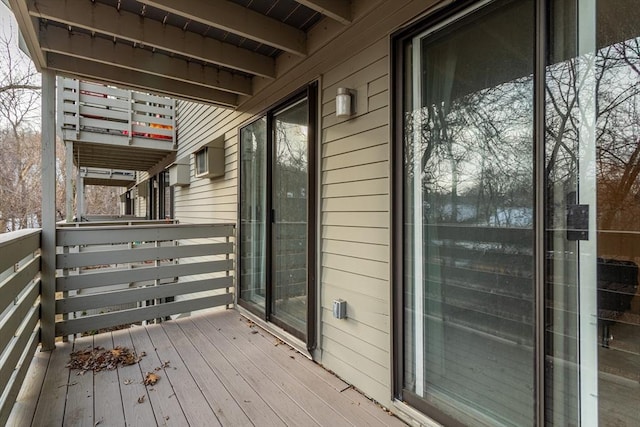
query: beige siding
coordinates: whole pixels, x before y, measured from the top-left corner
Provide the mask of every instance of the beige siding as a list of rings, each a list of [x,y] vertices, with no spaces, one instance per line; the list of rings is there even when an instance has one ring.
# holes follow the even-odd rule
[[[192,181],[190,187],[176,187],[176,216],[182,222],[237,221],[237,128],[310,81],[319,79],[320,107],[318,209],[319,227],[320,341],[319,362],[371,397],[386,405],[391,405],[391,361],[390,204],[390,105],[389,60],[390,34],[423,12],[431,2],[402,0],[384,1],[354,0],[354,23],[345,29],[330,21],[317,24],[309,33],[309,55],[305,60],[286,54],[278,59],[278,80],[256,79],[254,83],[256,94],[236,111],[227,110],[199,104],[178,102],[178,158],[190,156]],[[194,163],[192,153],[221,134],[225,139],[225,177],[220,179],[193,179]],[[356,116],[349,119],[335,118],[335,97],[338,86],[357,90]],[[348,320],[337,320],[332,317],[332,301],[338,297],[348,301]]]
[[[321,235],[321,306],[323,363],[375,399],[386,402],[390,395],[390,344],[389,223],[389,132],[387,41],[386,36],[323,75],[322,98],[321,218],[323,227]],[[335,118],[335,94],[339,86],[356,89],[356,117],[347,120]],[[339,298],[347,301],[348,320],[335,320],[332,315],[332,301]],[[374,81],[376,95],[383,94],[382,101],[370,106],[371,88]]]
[[[189,157],[191,181],[189,186],[175,188],[175,216],[183,223],[228,222],[235,222],[237,215],[237,121],[240,115],[232,110],[217,108],[209,105],[179,101],[177,106],[178,114],[178,138],[179,146],[177,158]],[[225,174],[223,178],[209,179],[195,179],[195,166],[193,153],[201,147],[222,135],[225,137]]]

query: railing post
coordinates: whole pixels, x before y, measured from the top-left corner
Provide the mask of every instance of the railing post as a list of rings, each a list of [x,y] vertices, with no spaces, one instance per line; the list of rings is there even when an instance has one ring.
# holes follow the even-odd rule
[[[66,222],[69,223],[73,221],[73,172],[74,168],[73,159],[73,141],[65,141],[66,157],[66,167],[65,182],[66,186],[65,193],[65,206]]]
[[[176,102],[173,98],[171,101],[171,109],[172,115],[171,113],[172,123],[171,122],[172,130],[172,140],[174,148],[175,149],[177,150],[178,146],[177,137],[177,127],[176,129],[177,117]]]
[[[81,85],[80,81],[76,79],[72,81],[75,86],[75,125],[76,139],[80,138],[81,123],[80,106],[80,97]]]
[[[82,175],[81,167],[78,167],[77,170],[78,171],[77,176],[76,185],[77,207],[76,205],[77,211],[77,221],[82,223],[84,215],[84,203],[85,199],[84,192],[84,179]]]
[[[44,69],[42,73],[41,137],[42,163],[42,203],[41,266],[41,340],[43,350],[51,350],[55,348],[55,314],[56,234],[56,158],[55,106],[55,74],[52,70]]]
[[[128,95],[128,140],[129,144],[132,144],[133,140],[133,121],[134,111],[132,103],[136,101],[133,98],[133,92],[129,90]]]
[[[225,259],[228,261],[230,259],[230,255],[228,251],[227,252],[225,255]],[[230,241],[230,236],[227,235],[225,239],[225,242],[228,244]],[[228,268],[227,267],[226,273],[226,277],[230,276],[230,272]],[[225,292],[228,293],[229,293],[229,287],[226,287]],[[226,309],[230,309],[229,304],[226,304]]]

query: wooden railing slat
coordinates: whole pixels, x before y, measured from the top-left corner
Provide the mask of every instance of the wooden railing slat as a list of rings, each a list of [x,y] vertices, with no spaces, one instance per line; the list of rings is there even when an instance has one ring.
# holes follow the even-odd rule
[[[0,273],[8,269],[28,255],[33,253],[40,248],[40,235],[41,233],[39,229],[26,229],[14,232],[0,234],[0,251],[3,255],[0,259]]]
[[[233,260],[218,260],[156,267],[154,266],[132,269],[125,269],[116,271],[112,270],[105,272],[99,272],[82,274],[74,276],[61,276],[56,279],[56,288],[57,292],[93,288],[104,286],[115,285],[150,280],[158,280],[173,277],[189,276],[193,275],[228,271],[233,269]]]
[[[2,283],[0,283],[0,312],[12,302],[22,291],[28,283],[34,279],[40,270],[40,256],[36,256],[23,266],[15,273],[9,277]]]
[[[56,323],[56,335],[61,336],[93,330],[127,324],[182,313],[200,310],[229,304],[233,303],[233,294],[229,293],[224,294],[167,303],[146,307],[131,309],[68,320]]]
[[[23,383],[29,368],[31,359],[39,343],[39,335],[38,330],[33,330],[18,363],[19,368],[15,370],[5,387],[4,391],[0,393],[1,396],[4,392],[5,399],[0,402],[0,425],[6,425]],[[36,312],[34,309],[34,315]]]
[[[215,290],[221,289],[233,286],[233,276],[220,277],[166,284],[114,291],[97,295],[83,295],[64,298],[56,301],[56,313],[67,313],[77,311],[82,311],[146,300],[158,298],[163,298],[199,292]]]
[[[0,384],[6,386],[16,367],[30,339],[35,328],[39,321],[39,311],[37,307],[33,307],[30,314],[27,318],[17,336],[12,338],[10,342],[5,348],[5,354],[0,365]]]
[[[26,314],[33,308],[39,295],[39,290],[40,282],[36,281],[29,286],[31,287],[26,289],[26,293],[22,295],[18,303],[9,310],[1,320],[0,325],[0,349],[4,349],[15,335],[19,327],[25,318]]]
[[[213,244],[189,245],[169,246],[149,248],[139,248],[129,249],[120,247],[113,250],[104,250],[93,252],[89,252],[58,254],[56,257],[57,268],[61,269],[99,265],[120,264],[131,262],[163,260],[164,259],[175,259],[199,256],[233,253],[233,243],[211,243]]]
[[[152,225],[86,227],[78,228],[65,228],[61,227],[57,229],[57,242],[59,246],[68,246],[94,244],[121,243],[136,241],[156,241],[223,237],[232,237],[234,225],[230,224],[210,225],[206,226],[200,225],[167,225],[160,227]]]

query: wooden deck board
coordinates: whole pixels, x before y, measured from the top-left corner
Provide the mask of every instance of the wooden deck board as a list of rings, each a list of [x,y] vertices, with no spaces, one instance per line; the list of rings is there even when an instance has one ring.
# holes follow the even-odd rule
[[[289,366],[277,364],[267,353],[261,351],[257,346],[253,346],[251,340],[248,335],[252,335],[249,327],[242,329],[227,327],[228,323],[216,322],[216,326],[208,322],[214,330],[217,325],[221,332],[235,347],[237,352],[243,352],[249,361],[257,369],[261,369],[270,380],[278,385],[296,404],[307,412],[318,424],[327,423],[333,426],[343,426],[352,425],[341,414],[336,411],[309,388],[305,386],[305,382],[299,380],[290,374]],[[292,351],[287,355],[278,350],[289,362],[296,357],[303,357]],[[200,319],[208,321],[205,317]],[[261,336],[257,339],[262,341]]]
[[[195,382],[222,425],[245,426],[249,426],[253,425],[248,417],[215,373],[207,363],[202,354],[192,351],[193,345],[184,332],[175,322],[168,322],[163,324],[163,328],[183,360],[188,367]]]
[[[341,393],[357,405],[360,408],[376,418],[385,426],[393,427],[396,426],[405,426],[406,424],[389,412],[385,411],[379,406],[373,403],[359,392],[351,387]]]
[[[15,403],[6,425],[26,426],[32,423],[40,395],[51,356],[51,352],[42,351],[38,348],[32,360],[26,377],[24,381],[25,385],[22,389],[20,395]]]
[[[240,316],[235,310],[206,312],[175,321],[143,327],[139,326],[76,340],[75,344],[60,343],[54,352],[35,356],[32,365],[35,372],[30,372],[18,400],[14,425],[56,427],[77,426],[142,426],[283,426],[402,425],[401,421],[391,416],[335,376]],[[116,370],[79,375],[65,367],[73,349],[100,346],[108,349],[120,345],[145,354],[137,365],[121,366]],[[157,373],[161,379],[153,386],[144,386],[143,381],[146,372]]]
[[[244,378],[237,374],[233,365],[197,327],[193,323],[193,319],[183,319],[177,323],[183,330],[195,347],[203,356],[210,369],[220,380],[233,397],[238,404],[253,423],[266,426],[284,426],[285,424],[275,411],[265,402],[263,398]]]
[[[247,355],[232,344],[233,337],[228,338],[219,331],[206,325],[210,325],[203,317],[194,318],[195,325],[203,325],[205,334],[212,343],[227,357],[232,357],[234,362],[234,366],[237,371],[258,393],[273,410],[289,425],[303,425],[308,426],[319,425],[304,409],[297,404],[295,400],[282,389],[282,384],[275,383],[261,370],[255,368]]]
[[[298,354],[294,349],[287,345],[283,344],[289,351],[282,351],[282,345],[275,346],[273,336],[246,318],[239,316],[212,317],[206,318],[213,324],[219,324],[231,327],[236,320],[246,325],[247,329],[244,329],[247,340],[258,347],[279,364],[279,369],[285,369],[299,381],[312,387],[316,394],[330,404],[345,417],[356,425],[362,424],[371,425],[396,426],[405,425],[402,421],[383,410],[334,374],[320,367],[314,362],[303,355]],[[293,359],[290,353],[295,353]]]
[[[69,354],[74,346],[70,343],[58,343],[55,350],[51,352],[51,355],[39,399],[37,405],[32,425],[40,427],[62,425],[64,416],[65,403],[67,394],[70,375],[69,371],[65,366],[68,361]]]
[[[252,324],[245,321],[240,322],[245,328],[233,328],[233,324],[237,321],[228,315],[217,319],[205,319],[211,324],[220,328],[223,334],[227,331],[232,331],[237,336],[236,340],[243,340],[237,344],[243,348],[250,347],[259,351],[251,353],[252,359],[257,366],[261,365],[265,371],[274,375],[274,381],[280,378],[284,385],[295,384],[304,385],[304,388],[292,390],[298,396],[307,398],[306,402],[300,403],[309,408],[316,419],[321,423],[326,423],[332,425],[353,425],[364,424],[370,426],[385,426],[380,421],[366,412],[358,409],[357,404],[335,390],[328,384],[318,380],[311,372],[304,368],[290,369],[298,361],[305,364],[313,363],[285,344],[274,345],[270,335],[256,327],[248,327]],[[282,351],[286,347],[289,351]]]
[[[176,397],[170,382],[164,377],[159,380],[155,385],[146,387],[148,398],[151,403],[156,421],[158,426],[183,426],[188,425],[187,419]],[[160,367],[163,361],[159,357],[145,327],[134,327],[129,330],[136,353],[140,354],[144,351],[147,355],[141,358],[138,364],[143,378],[149,373],[156,373],[155,368]]]
[[[203,395],[193,376],[175,349],[174,345],[161,327],[146,328],[149,335],[162,364],[154,369],[156,374],[161,377],[157,385],[168,380],[171,386],[190,426],[222,426],[216,415]]]
[[[94,373],[94,423],[102,427],[112,427],[123,426],[125,423],[124,412],[118,374],[118,370],[105,370]],[[106,349],[110,349],[114,348],[113,339],[110,333],[96,335],[94,338],[94,346]],[[89,372],[84,375],[91,375]]]
[[[78,371],[74,370],[70,373],[64,416],[63,426],[76,426],[81,427],[94,425],[94,408],[93,404],[94,400],[94,392],[93,371],[88,371],[82,374]],[[73,352],[93,347],[93,336],[89,336],[76,339],[73,346]]]
[[[154,414],[146,388],[143,384],[143,376],[138,364],[126,366],[119,366],[117,370],[126,425],[129,426],[152,425],[156,425]],[[114,347],[120,346],[133,349],[133,343],[128,330],[119,330],[112,333],[112,338],[114,343]]]

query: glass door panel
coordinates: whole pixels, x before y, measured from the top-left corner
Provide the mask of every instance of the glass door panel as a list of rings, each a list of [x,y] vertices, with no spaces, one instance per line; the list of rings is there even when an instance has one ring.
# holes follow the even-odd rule
[[[307,302],[307,225],[308,163],[308,105],[305,99],[274,114],[273,121],[274,146],[273,150],[272,221],[273,233],[272,250],[273,288],[272,317],[278,320],[294,330],[300,336],[306,336]]]
[[[241,270],[239,276],[240,293],[239,298],[249,303],[258,311],[264,315],[266,304],[267,266],[267,211],[267,134],[266,117],[240,129],[240,169],[241,173],[240,182],[240,233],[239,252]]]
[[[412,73],[404,93],[410,94],[404,108],[404,317],[404,397],[437,418],[439,413],[469,425],[502,425],[525,426],[535,424],[534,356],[535,352],[535,317],[533,265],[534,244],[533,81],[534,1],[494,1],[416,36],[406,48],[407,68]]]
[[[640,401],[640,296],[638,290],[638,268],[640,257],[640,86],[640,13],[635,1],[566,0],[554,3],[550,15],[550,53],[546,73],[546,155],[545,168],[547,248],[546,391],[548,424],[558,425],[634,426],[638,424]]]

